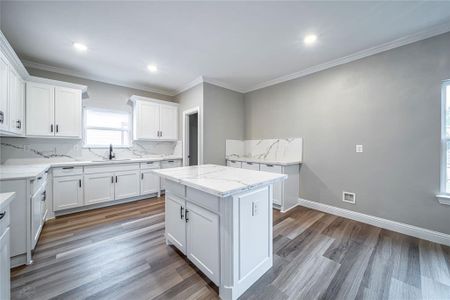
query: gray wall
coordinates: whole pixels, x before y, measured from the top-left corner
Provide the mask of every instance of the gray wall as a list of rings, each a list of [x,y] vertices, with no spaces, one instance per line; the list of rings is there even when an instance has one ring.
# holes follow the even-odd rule
[[[300,182],[301,186],[300,197],[310,200],[439,231],[450,234],[450,206],[440,205],[435,197],[439,190],[440,124],[441,81],[450,78],[450,34],[445,34],[304,77],[245,94],[245,120],[246,138],[251,139],[282,137],[304,137],[304,163],[301,169]],[[341,201],[342,190],[356,192],[356,205],[347,204]],[[355,144],[364,144],[364,153],[355,153]]]
[[[225,165],[225,143],[226,139],[244,139],[244,98],[243,94],[210,84],[204,82],[204,163]]]
[[[158,99],[162,100],[175,101],[174,97],[130,88],[101,82],[62,74],[36,69],[30,68],[26,68],[31,75],[56,80],[64,81],[89,86],[87,91],[89,98],[83,101],[83,105],[89,106],[127,111],[132,112],[132,107],[128,102],[131,95],[136,95]]]
[[[203,141],[203,111],[204,109],[203,104],[204,100],[203,91],[203,83],[201,83],[181,93],[176,96],[176,100],[179,104],[179,140],[183,140],[183,112],[190,109],[198,107],[199,109],[199,117],[200,135],[198,138]],[[204,157],[203,156],[203,149],[198,149],[199,151],[200,158]],[[200,164],[202,160],[201,158]]]

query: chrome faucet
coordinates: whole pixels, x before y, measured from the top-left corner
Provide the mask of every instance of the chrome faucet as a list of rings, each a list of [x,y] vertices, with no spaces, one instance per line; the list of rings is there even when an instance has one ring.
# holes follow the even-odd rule
[[[110,144],[109,149],[109,160],[113,160],[111,159],[115,158],[115,155],[113,151],[113,147],[112,144]]]

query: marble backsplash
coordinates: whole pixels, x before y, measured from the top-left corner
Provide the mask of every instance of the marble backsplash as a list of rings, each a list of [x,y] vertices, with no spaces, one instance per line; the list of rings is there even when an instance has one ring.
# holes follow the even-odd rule
[[[286,138],[284,139],[272,139],[250,140],[226,140],[226,158],[247,158],[260,160],[277,161],[302,161],[302,152],[303,138]]]
[[[0,137],[1,144],[0,153],[1,164],[35,164],[53,162],[78,161],[86,161],[107,159],[109,150],[105,148],[83,148],[81,140],[51,139],[21,138],[10,138]],[[173,142],[146,142],[140,141],[132,143],[134,144],[127,148],[113,148],[117,159],[140,158],[151,157],[176,156],[182,156],[182,150],[181,141]]]

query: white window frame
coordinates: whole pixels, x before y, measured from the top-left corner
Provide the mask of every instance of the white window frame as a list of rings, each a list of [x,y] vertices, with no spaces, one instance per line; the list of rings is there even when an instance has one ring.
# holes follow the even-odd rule
[[[447,89],[450,85],[450,80],[442,81],[441,92],[441,146],[440,169],[440,194],[436,195],[440,203],[450,205],[450,191],[447,191],[447,166],[448,162],[447,151],[447,143],[450,142],[450,136],[447,136],[446,127],[447,114],[446,107],[447,97],[450,97],[450,95],[447,95]]]
[[[87,127],[87,110],[95,111],[99,112],[120,113],[122,114],[127,113],[128,117],[128,129],[123,131],[128,131],[128,140],[126,145],[113,145],[114,148],[130,148],[132,144],[132,120],[131,113],[120,110],[105,109],[101,108],[87,107],[83,107],[83,148],[109,148],[109,145],[90,145],[86,143],[86,132],[88,129],[107,130],[115,131],[122,130],[117,128],[103,127],[93,126]]]

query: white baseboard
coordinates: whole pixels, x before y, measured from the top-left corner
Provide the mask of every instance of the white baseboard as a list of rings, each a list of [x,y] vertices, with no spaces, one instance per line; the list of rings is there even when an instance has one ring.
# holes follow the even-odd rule
[[[369,215],[333,206],[299,198],[299,205],[350,219],[386,229],[433,242],[445,245],[450,246],[450,235],[448,234],[419,227],[382,218]]]

